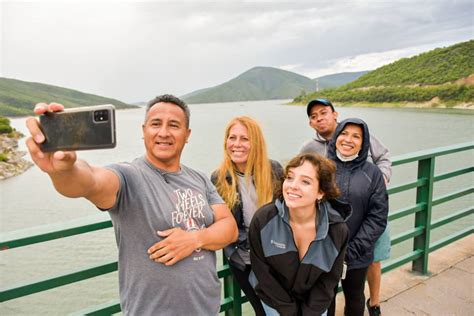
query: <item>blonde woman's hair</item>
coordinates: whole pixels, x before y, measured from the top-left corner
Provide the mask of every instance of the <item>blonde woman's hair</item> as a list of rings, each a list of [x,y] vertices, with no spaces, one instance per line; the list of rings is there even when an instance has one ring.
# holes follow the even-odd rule
[[[217,176],[216,187],[219,193],[231,210],[238,201],[237,186],[236,166],[232,161],[226,149],[226,143],[229,136],[230,130],[235,124],[240,124],[246,127],[250,144],[250,149],[244,174],[247,181],[251,181],[252,177],[255,186],[257,197],[257,208],[272,201],[274,192],[274,188],[271,164],[268,158],[266,146],[262,131],[258,123],[252,118],[245,116],[239,116],[231,120],[228,124],[225,130],[224,141],[223,145],[224,151],[224,157],[222,162],[217,171]],[[231,178],[230,183],[226,180],[227,176]]]

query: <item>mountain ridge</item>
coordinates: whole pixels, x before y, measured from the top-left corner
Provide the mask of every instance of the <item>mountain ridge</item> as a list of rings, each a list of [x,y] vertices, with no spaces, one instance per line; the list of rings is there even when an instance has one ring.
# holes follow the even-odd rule
[[[136,108],[133,105],[114,99],[87,93],[76,90],[43,83],[23,81],[22,80],[0,77],[0,115],[7,116],[15,116],[34,115],[33,110],[34,105],[39,101],[49,102],[53,101],[63,104],[66,108],[73,107],[98,105],[99,104],[113,104],[117,109],[130,108]]]
[[[364,104],[368,105],[383,106],[451,107],[474,108],[474,39],[466,42],[459,43],[446,47],[434,49],[409,58],[404,58],[378,68],[363,75],[357,79],[339,88],[325,90],[308,94],[301,94],[294,99],[293,103],[306,103],[315,98],[326,98],[343,105]]]
[[[295,94],[299,94],[302,91],[315,91],[315,83],[309,78],[292,72],[271,67],[256,66],[244,72],[232,79],[228,81],[213,87],[201,89],[184,95],[183,98],[186,102],[191,103],[227,102],[238,101],[247,101],[276,99],[291,99]]]
[[[343,85],[353,81],[364,75],[370,71],[367,70],[365,71],[349,72],[345,72],[330,74],[318,77],[313,79],[313,81],[318,82],[319,88],[320,90],[330,88],[335,88]]]
[[[205,103],[262,100],[279,99],[292,99],[297,94],[315,91],[319,88],[322,89],[329,87],[339,86],[357,78],[368,71],[358,72],[350,72],[326,75],[319,78],[312,79],[294,72],[273,67],[255,66],[228,81],[212,87],[200,89],[181,96],[188,103]]]

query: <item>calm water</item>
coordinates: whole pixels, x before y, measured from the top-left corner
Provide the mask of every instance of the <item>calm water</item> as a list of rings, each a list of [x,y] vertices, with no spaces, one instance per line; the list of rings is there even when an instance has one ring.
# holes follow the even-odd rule
[[[209,174],[218,164],[222,158],[223,132],[228,121],[236,115],[248,115],[257,119],[261,124],[266,137],[270,157],[284,163],[296,154],[303,142],[314,134],[309,126],[304,107],[283,105],[284,101],[260,101],[217,104],[191,105],[191,138],[184,151],[183,163]],[[474,130],[474,115],[443,110],[340,108],[340,118],[359,117],[367,122],[372,133],[376,134],[390,149],[393,156],[420,150],[460,143],[473,140]],[[22,248],[0,253],[0,288],[16,284],[115,260],[117,255],[113,231],[108,230]],[[0,233],[40,226],[55,226],[65,222],[78,221],[85,217],[108,217],[99,212],[88,202],[83,199],[69,199],[62,197],[54,191],[48,178],[34,166],[22,175],[0,182]],[[76,311],[91,305],[100,304],[118,297],[116,272],[90,281],[81,282],[0,304],[0,314],[30,315],[35,314],[64,314]],[[145,152],[141,137],[141,125],[144,115],[144,109],[117,111],[118,143],[117,149],[81,152],[78,157],[88,160],[91,164],[100,165],[120,161],[129,161]],[[454,156],[437,161],[437,171],[447,171],[474,162],[473,153]],[[456,209],[474,204],[472,194],[459,202],[447,204],[435,209],[434,218],[440,217]],[[435,189],[435,195],[441,195],[449,189],[454,190],[473,183],[473,176],[465,176],[458,180],[444,183]],[[412,180],[416,167],[394,168],[393,185]],[[414,194],[408,193],[392,197],[390,202],[392,211],[413,202]],[[454,231],[473,224],[472,216],[448,227],[442,232],[431,234],[435,240],[447,231]],[[392,235],[413,225],[412,218],[393,223]],[[19,130],[25,131],[24,119],[12,119],[12,125]],[[406,243],[394,248],[394,255],[411,245]]]

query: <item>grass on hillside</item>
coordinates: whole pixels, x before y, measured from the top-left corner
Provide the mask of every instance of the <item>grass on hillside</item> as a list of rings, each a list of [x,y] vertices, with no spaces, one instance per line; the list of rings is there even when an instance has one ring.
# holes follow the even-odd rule
[[[118,100],[85,93],[75,90],[45,84],[30,82],[26,82],[14,79],[0,78],[0,115],[9,116],[17,116],[34,115],[33,110],[34,105],[39,102],[57,102],[62,104],[67,108],[72,107],[87,106],[103,104],[113,104],[117,109],[126,108],[133,108],[134,106],[125,103]]]

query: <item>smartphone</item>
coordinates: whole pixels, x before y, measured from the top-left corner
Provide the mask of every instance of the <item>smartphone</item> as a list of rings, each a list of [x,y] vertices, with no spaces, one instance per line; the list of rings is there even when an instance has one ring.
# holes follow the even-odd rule
[[[110,104],[85,107],[72,108],[59,112],[48,112],[40,116],[40,125],[46,140],[40,146],[41,150],[45,152],[51,152],[60,150],[64,151],[97,149],[112,148],[116,146],[115,111],[115,107]]]

